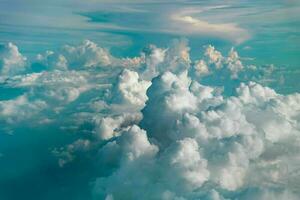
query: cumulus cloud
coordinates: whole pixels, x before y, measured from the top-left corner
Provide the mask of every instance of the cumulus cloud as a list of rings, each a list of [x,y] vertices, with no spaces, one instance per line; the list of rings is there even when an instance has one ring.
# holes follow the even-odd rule
[[[131,71],[127,69],[124,69],[121,73],[118,78],[118,82],[116,86],[116,91],[115,100],[117,103],[126,104],[130,104],[134,106],[141,107],[143,107],[147,99],[146,92],[148,88],[151,84],[151,82],[149,81],[140,80],[139,75],[137,72]]]
[[[56,52],[51,51],[47,51],[43,54],[38,54],[36,57],[37,63],[41,64],[43,66],[47,69],[57,69],[66,70],[68,65],[66,58],[63,55],[55,53]],[[41,67],[40,65],[39,67]]]
[[[122,131],[132,124],[138,124],[142,117],[140,113],[125,113],[127,114],[105,117],[101,117],[95,116],[93,120],[94,120],[95,124],[95,136],[101,140],[108,140],[115,137],[120,135]]]
[[[1,121],[5,121],[6,123],[10,123],[12,124],[17,121],[21,121],[29,119],[34,116],[42,110],[46,108],[47,106],[46,102],[41,100],[33,100],[29,99],[27,95],[23,95],[11,100],[0,101],[0,117]]]
[[[80,94],[85,91],[92,87],[91,83],[89,83],[89,79],[87,78],[88,74],[84,72],[68,71],[51,71],[53,72],[44,71],[44,72],[15,76],[11,78],[6,80],[6,84],[12,87],[30,89],[29,95],[35,98],[41,98],[45,99],[50,102],[51,101],[56,101],[56,103],[68,103],[73,101],[77,99]]]
[[[195,75],[200,76],[206,76],[210,74],[213,76],[216,75],[221,76],[219,75],[230,74],[230,79],[235,79],[239,78],[239,73],[243,72],[244,68],[244,66],[237,52],[233,48],[228,52],[228,56],[224,56],[217,50],[213,46],[209,45],[208,45],[205,50],[203,59],[198,60],[194,63],[193,68]]]
[[[67,46],[57,53],[49,51],[38,56],[36,62],[43,66],[42,70],[24,71],[12,74],[1,81],[1,86],[12,89],[22,89],[22,94],[0,101],[0,121],[6,126],[30,120],[34,123],[51,116],[51,122],[55,123],[63,119],[74,126],[76,131],[84,131],[85,135],[62,147],[55,148],[52,152],[57,157],[60,168],[73,163],[78,158],[86,156],[99,168],[99,173],[92,178],[92,191],[94,199],[162,199],[166,200],[203,199],[219,200],[232,199],[296,199],[300,196],[298,188],[299,183],[300,97],[299,93],[283,95],[257,82],[261,77],[260,68],[244,65],[236,51],[232,49],[226,55],[209,45],[205,47],[204,55],[194,61],[189,54],[190,49],[186,40],[175,40],[169,48],[163,49],[152,45],[142,51],[140,55],[132,58],[116,58],[103,48],[90,41],[86,41],[78,46]],[[17,63],[4,61],[14,55],[18,63],[25,60],[14,46],[12,52],[1,57],[1,62],[15,69]],[[234,88],[234,92],[226,93],[227,87]]]
[[[111,57],[109,53],[105,48],[99,47],[94,43],[88,40],[85,40],[81,45],[77,46],[72,46],[66,45],[63,49],[63,51],[67,60],[70,60],[69,66],[74,68],[79,67],[93,67],[101,65],[102,66],[106,66],[111,64]]]
[[[26,59],[19,51],[17,46],[11,43],[6,44],[8,45],[4,45],[0,46],[0,71],[2,76],[7,76],[16,75],[21,73],[25,71]]]
[[[159,151],[146,160],[141,162],[148,167],[141,167],[140,160],[131,159],[130,165],[120,163],[116,166],[117,170],[109,176],[98,179],[95,186],[95,195],[106,196],[116,199],[156,199],[174,199],[178,198],[187,199],[209,198],[220,199],[238,198],[233,191],[246,191],[253,188],[266,188],[262,193],[251,194],[261,199],[274,194],[273,190],[279,187],[284,191],[291,187],[288,183],[292,178],[286,175],[291,172],[284,171],[284,165],[289,165],[292,161],[285,160],[283,164],[282,159],[298,158],[299,152],[277,154],[274,149],[287,145],[289,140],[299,140],[299,113],[281,111],[281,107],[290,107],[295,104],[299,105],[299,94],[284,96],[278,94],[273,90],[255,83],[243,84],[237,89],[237,96],[223,97],[217,92],[217,88],[202,85],[190,79],[186,72],[177,75],[170,72],[166,72],[154,79],[147,93],[149,99],[142,111],[143,117],[140,125],[147,133],[148,139]],[[108,150],[121,159],[116,152],[120,148],[110,143],[102,149]],[[136,169],[140,170],[136,173],[138,179],[128,177]],[[289,143],[290,147],[285,148],[298,148],[300,145]],[[279,195],[288,195],[292,197],[297,194],[291,193],[279,193]],[[131,148],[138,147],[145,142],[134,144]],[[135,190],[134,182],[139,186],[139,190]],[[117,138],[123,138],[122,132]],[[121,185],[128,182],[126,186]],[[126,190],[126,195],[122,192]]]

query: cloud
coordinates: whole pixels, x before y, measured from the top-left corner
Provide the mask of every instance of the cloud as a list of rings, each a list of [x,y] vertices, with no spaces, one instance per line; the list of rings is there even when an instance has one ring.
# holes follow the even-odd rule
[[[19,121],[27,120],[36,115],[42,110],[46,109],[47,107],[47,103],[41,100],[33,100],[29,99],[27,95],[23,95],[11,100],[0,101],[0,118],[1,122],[4,121],[8,123],[12,124]]]
[[[210,67],[212,71],[223,70],[222,74],[223,73],[227,73],[224,70],[231,74],[231,78],[233,79],[237,79],[240,72],[243,71],[244,67],[237,52],[232,48],[231,49],[228,53],[228,57],[224,56],[212,46],[208,45],[205,50],[204,55],[204,59],[199,60],[194,63],[194,68],[196,75],[200,76],[204,75],[204,76],[209,74]]]
[[[131,125],[136,124],[140,121],[142,117],[141,114],[137,113],[133,113],[129,114],[130,113],[126,114],[108,117],[99,117],[95,116],[94,118],[95,126],[95,136],[101,140],[108,140],[113,138],[119,136],[124,129],[125,128]]]
[[[6,84],[13,87],[18,88],[23,88],[31,90],[29,94],[35,98],[42,98],[48,101],[55,101],[60,104],[69,103],[77,99],[81,93],[93,87],[91,83],[90,85],[88,78],[87,79],[88,74],[84,72],[68,71],[43,71],[45,72],[27,74],[25,75],[15,76],[7,80],[6,79]]]
[[[18,47],[11,43],[6,44],[8,45],[0,46],[0,75],[5,76],[10,76],[19,74],[25,71],[26,59],[27,61],[26,57],[25,57],[19,52]]]
[[[171,20],[174,27],[173,27],[175,32],[181,32],[185,34],[198,35],[203,35],[207,36],[209,35],[229,40],[233,42],[238,44],[241,43],[250,38],[250,35],[247,30],[244,29],[233,23],[210,23],[206,21],[190,16],[188,11],[182,11],[180,14],[180,12],[171,16]]]
[[[67,164],[71,162],[75,159],[76,155],[77,154],[75,153],[88,151],[91,147],[91,142],[88,140],[79,139],[77,140],[71,144],[67,145],[67,147],[62,147],[58,149],[56,147],[52,152],[53,154],[59,158],[58,163],[60,167],[64,167]]]
[[[36,60],[37,58],[37,63],[41,64],[41,65],[51,69],[51,68],[56,69],[66,70],[68,64],[66,59],[63,55],[59,54],[59,55],[54,53],[53,51],[47,51],[43,54],[38,54]],[[40,65],[39,67],[41,67]]]
[[[102,48],[97,46],[98,45],[88,40],[85,40],[82,44],[76,47],[71,46],[67,45],[63,48],[63,52],[65,56],[69,61],[69,65],[72,69],[73,66],[74,68],[79,67],[93,67],[101,65],[102,66],[106,66],[111,64],[111,57],[108,51]]]
[[[257,188],[262,187],[266,189],[259,197],[264,200],[277,186],[285,190],[291,187],[288,183],[292,178],[288,178],[283,166],[291,164],[291,160],[282,162],[283,158],[287,159],[299,157],[299,152],[278,154],[273,151],[282,145],[288,148],[297,148],[297,144],[286,143],[288,140],[299,140],[299,113],[290,112],[279,107],[289,108],[296,104],[299,105],[299,94],[293,94],[286,96],[279,95],[273,90],[255,83],[243,84],[237,89],[237,96],[226,97],[220,96],[216,89],[208,86],[203,86],[196,82],[191,80],[186,73],[176,75],[170,72],[166,72],[154,79],[147,93],[149,99],[142,111],[143,117],[140,126],[147,131],[148,140],[153,142],[158,151],[145,161],[131,159],[130,163],[116,165],[117,170],[109,176],[98,178],[94,190],[97,197],[108,195],[115,199],[130,199],[175,198],[192,199],[212,197],[222,199],[226,199],[231,197],[237,198],[240,192],[235,194],[235,191],[245,191],[249,188]],[[114,157],[119,154],[115,151],[120,148],[110,143],[102,148],[114,152]],[[138,168],[137,179],[130,174]],[[130,148],[138,147],[144,143],[134,145]],[[139,184],[139,190],[134,189],[138,186],[132,184]],[[123,138],[122,132],[117,138]],[[297,194],[292,193],[287,195],[294,196]],[[263,177],[259,172],[266,173]],[[227,192],[232,192],[228,197]],[[141,167],[143,163],[145,167]]]
[[[273,71],[245,65],[235,50],[231,49],[226,56],[209,44],[205,47],[203,55],[193,60],[190,55],[191,50],[186,40],[176,40],[166,49],[151,45],[143,50],[138,56],[130,58],[119,58],[112,55],[105,49],[90,41],[86,41],[77,46],[69,46],[56,52],[49,51],[38,56],[31,67],[21,73],[12,74],[1,81],[1,86],[11,90],[22,89],[21,93],[0,101],[0,123],[9,129],[19,125],[42,125],[47,122],[64,130],[72,130],[77,133],[74,142],[52,149],[52,153],[56,156],[60,167],[72,167],[74,163],[84,160],[97,168],[97,173],[93,174],[91,191],[95,199],[214,199],[267,199],[275,196],[282,199],[299,197],[299,173],[300,93],[295,93],[286,95],[280,94],[273,89],[256,82],[265,77],[272,77]],[[39,70],[33,68],[37,63],[44,67]],[[228,88],[235,91],[227,92]]]
[[[148,88],[151,84],[151,82],[149,81],[140,80],[139,75],[137,72],[132,71],[125,69],[121,72],[121,73],[118,78],[118,81],[115,93],[116,93],[115,97],[115,101],[120,103],[123,104],[130,104],[134,106],[141,107],[143,107],[147,99],[146,92]]]
[[[164,2],[155,2],[148,4],[144,2],[139,4],[124,2],[122,5],[116,4],[108,4],[107,8],[101,8],[97,11],[83,12],[81,14],[86,17],[103,29],[114,32],[117,31],[124,31],[134,33],[161,33],[170,35],[185,36],[191,36],[204,39],[207,38],[227,41],[235,44],[239,44],[244,42],[251,38],[250,32],[246,27],[241,25],[240,19],[235,18],[236,14],[236,9],[234,13],[230,9],[236,6],[231,2],[224,5],[203,4],[202,2],[193,2],[193,3],[186,1],[175,2],[166,1]],[[222,16],[218,11],[222,9]],[[245,11],[252,14],[249,10]],[[93,5],[97,7],[97,3]],[[192,3],[194,7],[190,7]],[[124,18],[128,20],[121,20]]]

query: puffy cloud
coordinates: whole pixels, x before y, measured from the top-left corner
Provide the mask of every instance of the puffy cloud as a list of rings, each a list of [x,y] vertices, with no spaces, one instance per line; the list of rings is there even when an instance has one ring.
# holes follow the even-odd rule
[[[254,80],[254,75],[259,75],[257,68],[253,68],[252,66],[244,66],[237,52],[233,48],[229,51],[227,56],[223,56],[220,51],[216,50],[214,46],[208,45],[205,49],[204,54],[202,58],[191,63],[191,66],[189,70],[190,76],[194,76],[198,79],[199,78],[209,81],[209,84],[216,83],[219,85],[233,85],[234,87],[234,82],[238,79],[250,80]]]
[[[167,199],[176,196],[176,191],[185,192],[190,192],[198,188],[207,180],[209,173],[206,168],[207,164],[205,159],[201,158],[198,145],[195,140],[187,138],[178,142],[161,152],[161,156],[157,155],[158,151],[158,147],[149,143],[146,132],[140,129],[136,125],[128,129],[130,130],[124,132],[114,141],[109,143],[100,150],[99,155],[101,155],[102,164],[110,165],[115,162],[120,167],[116,172],[105,178],[101,178],[97,179],[94,191],[96,196],[101,197],[110,196],[111,198],[134,199],[142,198],[151,199],[160,198]],[[141,189],[136,190],[136,186]]]
[[[178,141],[170,146],[166,150],[162,155],[162,165],[161,170],[165,170],[161,173],[166,177],[163,178],[165,182],[169,182],[169,186],[172,191],[181,192],[190,192],[201,187],[203,183],[207,181],[210,175],[207,169],[207,163],[206,159],[202,158],[199,151],[199,147],[197,142],[193,139],[189,138],[187,138]]]
[[[46,67],[46,69],[56,69],[65,70],[68,68],[68,64],[67,60],[64,56],[60,54],[56,54],[55,52],[51,51],[47,51],[43,54],[38,54],[36,58],[37,59],[37,63],[41,64],[41,65]],[[40,65],[39,67],[41,67]]]
[[[91,77],[89,73],[84,71],[58,70],[53,70],[51,71],[44,71],[36,73],[30,73],[22,75],[17,75],[12,77],[6,78],[4,83],[2,83],[4,87],[10,88],[12,90],[21,91],[21,93],[16,93],[15,96],[9,97],[9,99],[0,101],[2,109],[1,109],[0,114],[5,121],[10,120],[25,121],[33,118],[37,118],[36,123],[44,121],[52,122],[56,122],[56,121],[62,113],[70,113],[67,106],[79,99],[81,95],[90,90],[96,90],[100,91],[107,86],[102,84],[96,84],[95,77]],[[11,126],[18,125],[12,123],[9,125]],[[75,109],[81,107],[77,105]]]
[[[146,191],[149,195],[149,191],[147,191],[147,185],[151,184],[151,179],[148,175],[153,169],[151,165],[151,161],[158,151],[157,147],[149,142],[145,131],[136,126],[131,126],[129,130],[125,131],[114,141],[110,142],[101,149],[99,153],[102,164],[112,164],[119,163],[122,167],[107,178],[101,178],[97,179],[94,191],[97,196],[104,198],[107,196],[111,196],[113,198],[129,199],[141,197],[146,197]],[[135,190],[137,186],[142,190]],[[140,174],[137,177],[136,173]],[[120,177],[124,177],[121,180]]]
[[[67,45],[63,46],[58,52],[49,51],[49,50],[41,54],[38,54],[32,65],[32,69],[37,71],[48,70],[61,70],[74,69],[76,70],[85,69],[94,70],[90,68],[112,67],[126,67],[131,68],[135,66],[139,66],[144,61],[143,57],[125,58],[117,58],[111,55],[109,51],[106,49],[89,40],[85,40],[80,44],[75,46]]]
[[[188,42],[186,39],[182,39],[180,40],[174,40],[167,52],[166,51],[165,62],[163,63],[164,67],[160,70],[160,73],[162,73],[166,71],[170,71],[176,73],[178,73],[187,70],[190,66],[191,61],[189,53],[190,51],[190,47],[188,46]]]
[[[242,70],[243,70],[244,67],[243,66],[241,61],[240,61],[238,53],[232,48],[229,53],[228,56],[227,61],[226,59],[227,66],[228,64],[227,68],[231,71],[232,75],[233,78],[237,78],[238,76],[238,72]]]
[[[102,140],[107,140],[117,136],[123,131],[123,129],[133,124],[136,124],[141,120],[142,116],[138,113],[129,113],[131,114],[126,114],[108,117],[96,117],[94,118],[95,124],[95,133],[96,137]]]
[[[9,43],[6,45],[0,46],[0,74],[3,76],[10,76],[14,75],[19,74],[25,71],[26,63],[27,58],[25,57],[19,52],[18,47],[11,43]]]
[[[141,107],[143,107],[147,99],[146,92],[146,91],[151,84],[149,81],[140,80],[139,75],[137,72],[131,71],[127,69],[124,69],[118,78],[118,82],[116,88],[116,102],[120,102],[124,104],[130,104],[134,106]]]
[[[190,49],[186,40],[177,40],[167,50],[150,45],[139,56],[131,58],[115,58],[104,49],[89,41],[74,47],[69,46],[56,53],[50,51],[38,56],[39,64],[45,67],[41,70],[29,72],[25,74],[14,73],[2,80],[1,85],[11,89],[22,89],[21,93],[0,102],[0,120],[5,126],[31,120],[33,124],[48,120],[52,122],[63,120],[62,125],[70,123],[76,132],[83,133],[72,143],[53,150],[61,167],[76,162],[76,158],[86,157],[100,169],[94,178],[93,193],[95,199],[209,199],[214,200],[237,199],[266,199],[278,197],[280,199],[294,199],[298,198],[299,173],[300,93],[283,95],[270,88],[249,80],[262,78],[258,67],[244,66],[237,52],[232,48],[226,57],[212,46],[207,46],[203,56],[193,61],[189,54]],[[14,52],[6,55],[15,55],[25,62],[24,58],[12,48]],[[235,88],[234,92],[226,92],[227,87]],[[273,74],[270,69],[266,74]]]
[[[6,79],[6,84],[16,88],[29,88],[31,91],[28,93],[35,98],[42,98],[49,102],[51,101],[55,101],[60,104],[63,103],[68,103],[73,101],[77,99],[81,93],[91,88],[93,84],[89,83],[88,73],[75,71],[62,71],[56,70],[54,71],[46,71],[38,73],[34,73],[23,75],[15,76],[7,80]]]
[[[277,95],[275,91],[269,88],[265,87],[253,82],[251,82],[247,85],[246,86],[243,82],[241,85],[237,90],[237,92],[241,100],[245,103],[261,104],[261,103],[269,100],[276,97]]]
[[[178,77],[171,72],[167,72],[162,75],[154,79],[151,86],[147,92],[148,97],[150,97],[147,103],[147,105],[143,110],[143,119],[141,123],[144,128],[148,131],[148,134],[158,140],[158,142],[166,142],[173,137],[177,137],[177,134],[173,135],[171,131],[176,124],[176,118],[181,115],[184,111],[188,110],[192,110],[196,108],[197,102],[195,96],[189,92],[188,86],[190,85],[191,81],[187,76],[186,72]],[[165,122],[163,123],[155,123],[158,121]],[[165,134],[161,134],[162,131]]]
[[[130,129],[121,134],[121,137],[117,139],[116,144],[117,145],[121,148],[121,161],[124,162],[131,162],[142,157],[147,156],[153,156],[157,151],[157,147],[149,142],[145,131],[140,129],[138,126],[134,125],[134,126],[130,127]]]
[[[165,49],[157,48],[156,46],[152,45],[150,45],[150,46],[144,49],[141,57],[143,58],[144,62],[144,68],[145,68],[142,74],[141,74],[143,78],[151,80],[154,77],[158,75],[161,69],[160,68],[161,65],[165,60],[167,50]]]
[[[215,68],[220,68],[222,67],[222,63],[223,57],[221,53],[218,51],[214,49],[216,48],[212,47],[214,46],[208,45],[206,49],[204,55],[208,58],[208,62],[209,64],[213,64],[217,67]]]
[[[21,121],[29,119],[37,114],[42,110],[47,108],[47,103],[41,100],[33,100],[29,99],[27,95],[23,95],[11,100],[0,101],[0,117],[1,121],[5,121],[6,123],[10,123],[12,124],[18,121]]]
[[[209,70],[207,64],[206,65],[205,61],[201,60],[199,60],[194,64],[195,74],[198,76],[204,76],[208,74],[209,72]]]
[[[144,109],[142,110],[143,116],[140,126],[147,131],[148,140],[152,141],[159,149],[157,154],[143,163],[150,168],[137,173],[143,182],[142,193],[132,189],[131,181],[136,182],[135,178],[130,179],[130,186],[125,190],[134,196],[127,197],[135,199],[142,198],[150,199],[154,198],[189,199],[205,198],[212,199],[225,199],[238,198],[240,194],[252,196],[248,194],[235,191],[247,191],[248,188],[261,187],[271,193],[251,194],[261,199],[267,198],[277,186],[284,191],[292,187],[288,183],[294,179],[286,174],[284,166],[277,165],[283,160],[295,170],[294,165],[290,159],[294,159],[299,156],[299,152],[290,150],[286,153],[276,153],[275,149],[280,147],[292,149],[300,146],[287,141],[294,140],[299,140],[299,111],[286,111],[293,105],[298,108],[299,94],[284,96],[278,94],[273,90],[255,83],[243,84],[237,89],[237,96],[222,97],[216,88],[201,85],[189,78],[186,72],[177,75],[170,72],[166,72],[153,80],[152,84],[148,90],[147,94],[149,98]],[[123,175],[123,170],[129,170],[127,165],[120,163],[114,167],[118,170],[110,176],[99,178],[95,187],[95,192],[100,188],[110,192],[105,193],[115,199],[121,198],[123,189],[118,190],[109,190],[116,187],[106,183],[111,182],[128,182],[128,177]],[[117,155],[115,145],[107,145],[103,149],[108,148]],[[140,167],[141,163],[131,164],[130,169]],[[295,194],[286,194],[294,198]],[[280,196],[284,197],[285,193],[279,193]]]
[[[111,64],[112,62],[112,58],[109,52],[105,49],[101,47],[99,47],[94,43],[88,40],[85,40],[81,45],[77,46],[72,46],[66,45],[63,49],[63,54],[69,62],[69,66],[72,68],[92,67],[101,66],[107,66]]]
[[[189,53],[190,49],[188,45],[188,42],[185,38],[180,40],[174,40],[171,44],[170,48],[165,49],[159,48],[154,45],[150,45],[142,51],[140,57],[136,57],[128,60],[138,60],[135,65],[133,65],[140,74],[141,77],[146,80],[151,80],[151,79],[168,70],[176,73],[184,71],[190,67],[191,62]],[[119,62],[119,66],[124,66],[124,59],[121,59],[121,62]]]

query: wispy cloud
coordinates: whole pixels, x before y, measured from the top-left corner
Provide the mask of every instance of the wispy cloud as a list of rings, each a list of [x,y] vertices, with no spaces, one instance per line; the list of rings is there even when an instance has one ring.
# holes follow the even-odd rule
[[[201,10],[189,9],[185,9],[180,12],[175,13],[170,16],[171,24],[174,31],[184,34],[200,35],[205,36],[213,36],[219,38],[229,40],[235,43],[240,43],[250,38],[250,34],[247,30],[240,27],[235,23],[213,23],[191,16],[194,14],[198,14],[206,10],[223,8],[227,6],[219,6],[217,7],[212,7],[205,9]]]

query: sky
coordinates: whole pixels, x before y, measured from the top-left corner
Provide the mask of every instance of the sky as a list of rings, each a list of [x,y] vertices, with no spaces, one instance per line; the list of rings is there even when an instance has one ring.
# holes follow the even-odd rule
[[[231,200],[240,199],[277,200],[299,200],[300,170],[300,81],[300,3],[296,0],[237,1],[203,0],[57,0],[49,1],[27,0],[0,0],[0,200],[24,199],[41,200],[63,199],[86,200],[152,199],[173,200]]]

